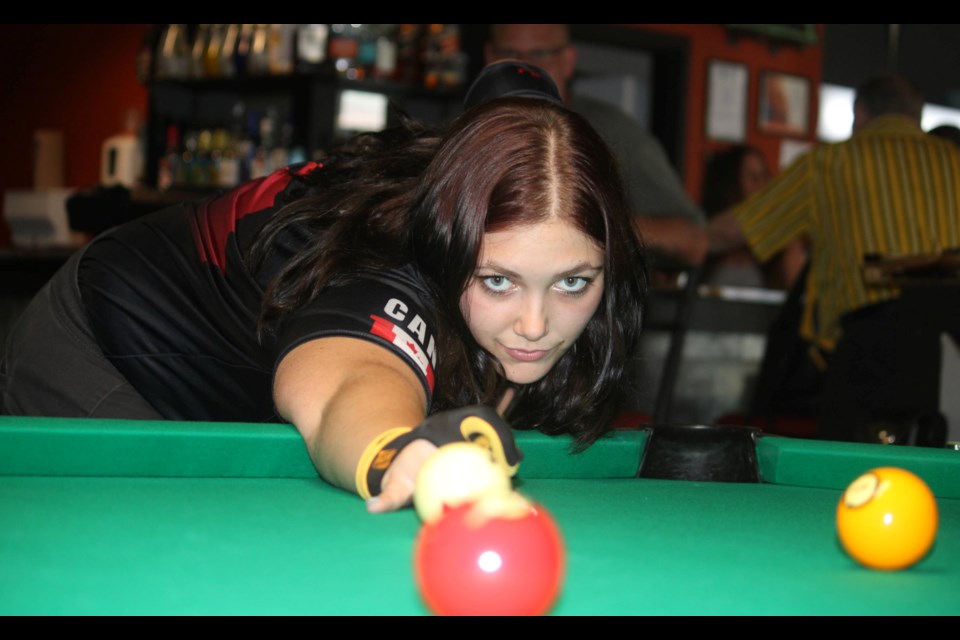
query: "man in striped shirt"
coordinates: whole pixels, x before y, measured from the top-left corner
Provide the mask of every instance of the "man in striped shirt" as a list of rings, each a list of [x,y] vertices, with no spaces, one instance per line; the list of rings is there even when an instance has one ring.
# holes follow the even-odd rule
[[[854,106],[854,134],[845,142],[821,145],[802,156],[757,194],[717,219],[710,231],[712,251],[746,243],[761,262],[769,259],[794,239],[807,234],[812,246],[800,335],[829,356],[819,404],[818,434],[823,438],[874,442],[883,424],[896,416],[915,422],[920,413],[939,410],[939,331],[926,331],[914,321],[919,311],[895,302],[903,295],[900,287],[871,285],[864,282],[864,260],[867,255],[897,256],[940,253],[960,247],[960,152],[950,142],[925,134],[920,126],[923,97],[910,81],[890,73],[868,79],[858,88]],[[936,310],[943,328],[957,335],[958,292],[951,289]],[[908,338],[908,333],[927,334],[919,343]],[[937,370],[937,377],[927,378],[918,369]]]

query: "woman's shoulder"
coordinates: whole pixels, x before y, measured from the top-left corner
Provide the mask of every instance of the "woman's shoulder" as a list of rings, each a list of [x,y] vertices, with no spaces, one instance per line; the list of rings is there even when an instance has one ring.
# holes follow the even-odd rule
[[[365,282],[370,286],[374,286],[393,289],[405,298],[416,301],[417,305],[427,312],[432,308],[432,294],[426,280],[416,267],[410,263],[406,263],[395,266],[380,268],[366,268],[344,274],[336,280],[342,285],[350,282],[361,283]]]

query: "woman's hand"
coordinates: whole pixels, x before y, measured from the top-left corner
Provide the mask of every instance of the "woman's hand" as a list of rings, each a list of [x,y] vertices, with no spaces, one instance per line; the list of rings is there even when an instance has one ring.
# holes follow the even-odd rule
[[[457,442],[472,442],[488,450],[494,462],[512,477],[518,470],[522,455],[516,445],[511,427],[502,416],[514,393],[511,388],[502,398],[497,410],[491,407],[478,405],[435,413],[424,420],[418,427],[388,443],[379,453],[397,451],[379,482],[381,493],[367,501],[368,512],[379,513],[395,510],[410,505],[416,486],[417,476],[426,460],[442,445]]]

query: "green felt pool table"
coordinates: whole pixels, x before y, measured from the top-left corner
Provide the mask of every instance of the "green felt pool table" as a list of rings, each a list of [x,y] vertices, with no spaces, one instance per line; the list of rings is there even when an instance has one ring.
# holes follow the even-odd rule
[[[358,497],[325,484],[314,472],[298,434],[286,425],[111,421],[1,417],[0,422],[0,615],[416,615],[429,613],[418,595],[412,571],[412,552],[420,524],[413,510],[370,516]],[[835,443],[763,435],[755,444],[762,483],[709,482],[637,478],[637,468],[649,436],[645,431],[618,431],[582,454],[570,455],[566,439],[519,431],[518,441],[525,454],[516,488],[548,508],[561,528],[568,552],[566,581],[552,613],[558,615],[927,615],[960,614],[960,451]],[[883,465],[902,466],[923,476],[936,494],[941,519],[938,537],[930,554],[908,570],[884,573],[857,566],[840,548],[834,529],[835,509],[843,489],[864,470]]]

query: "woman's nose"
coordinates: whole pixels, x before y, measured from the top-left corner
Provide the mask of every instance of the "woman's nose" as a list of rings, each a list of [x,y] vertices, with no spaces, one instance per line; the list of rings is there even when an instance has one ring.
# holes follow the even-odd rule
[[[543,338],[549,332],[549,325],[545,306],[542,300],[536,299],[525,300],[515,324],[515,333],[520,336],[531,342],[535,342]]]

